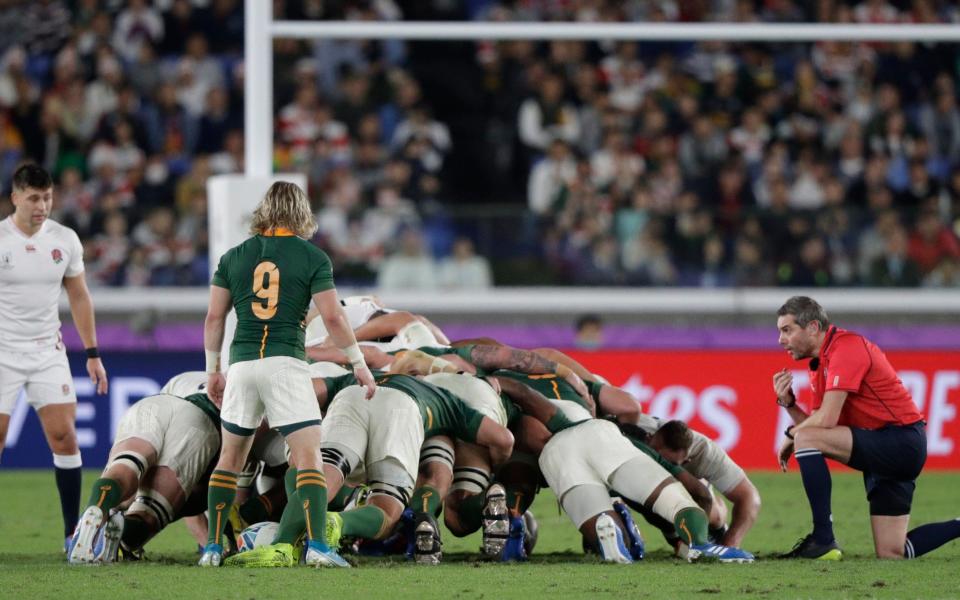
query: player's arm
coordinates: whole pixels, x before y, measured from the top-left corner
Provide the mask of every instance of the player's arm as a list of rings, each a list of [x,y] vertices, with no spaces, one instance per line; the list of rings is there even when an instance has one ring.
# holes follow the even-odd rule
[[[314,293],[312,297],[327,330],[330,339],[336,347],[343,351],[353,368],[355,377],[360,385],[367,389],[366,399],[371,398],[375,391],[375,383],[351,328],[339,300],[336,289],[332,288]]]
[[[753,527],[761,506],[761,499],[758,491],[749,479],[745,477],[736,485],[723,495],[733,503],[732,516],[729,528],[721,542],[725,545],[739,548],[746,533]]]
[[[491,462],[494,467],[505,462],[510,456],[512,452],[514,443],[514,438],[510,430],[497,423],[488,417],[484,416],[481,421],[476,434],[476,443],[487,448],[490,454]]]
[[[497,383],[502,391],[520,408],[522,412],[546,425],[558,415],[558,408],[542,395],[531,388],[513,379],[505,377],[492,378],[487,378]]]
[[[393,337],[397,335],[405,326],[418,320],[413,314],[405,311],[397,311],[389,313],[382,314],[371,319],[354,330],[354,334],[357,340],[365,341]]]
[[[552,348],[537,348],[532,351],[549,360],[565,365],[585,381],[598,381],[595,375],[580,363],[564,353]]]
[[[422,315],[414,315],[418,320],[428,327],[428,328],[434,336],[438,343],[439,343],[448,347],[451,343],[449,339],[438,326]]]
[[[225,379],[221,369],[221,351],[225,334],[225,328],[226,318],[231,308],[231,297],[229,289],[214,284],[210,285],[210,295],[208,303],[208,309],[204,324],[204,342],[206,369],[208,376],[207,393],[216,406],[221,407],[225,385]]]
[[[471,361],[475,366],[490,371],[501,369],[507,369],[529,374],[538,374],[553,373],[567,381],[588,404],[591,408],[591,413],[596,414],[595,405],[581,377],[565,365],[546,358],[535,352],[502,345],[494,345],[478,344],[471,349],[470,354]]]
[[[97,394],[105,394],[108,389],[108,382],[105,369],[99,356],[90,356],[96,354],[97,344],[93,302],[82,271],[79,275],[63,278],[63,286],[66,290],[73,320],[80,336],[85,349],[88,349],[87,369],[90,379],[96,386]]]
[[[698,506],[704,510],[709,515],[714,499],[709,490],[703,482],[684,469],[681,469],[673,475],[684,487]]]

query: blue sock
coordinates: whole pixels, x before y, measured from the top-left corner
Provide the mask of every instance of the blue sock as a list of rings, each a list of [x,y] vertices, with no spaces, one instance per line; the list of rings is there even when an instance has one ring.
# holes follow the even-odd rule
[[[60,499],[65,533],[65,537],[72,535],[78,521],[82,480],[81,457],[79,453],[74,455],[54,455],[55,477]]]
[[[813,520],[813,536],[815,541],[822,544],[828,544],[834,540],[832,525],[831,502],[832,480],[826,462],[821,452],[813,447],[795,450],[795,456],[799,465],[803,484],[811,509]]]
[[[923,525],[915,528],[907,533],[907,538],[904,551],[904,556],[909,559],[916,558],[936,549],[948,542],[960,536],[960,518],[947,521]]]

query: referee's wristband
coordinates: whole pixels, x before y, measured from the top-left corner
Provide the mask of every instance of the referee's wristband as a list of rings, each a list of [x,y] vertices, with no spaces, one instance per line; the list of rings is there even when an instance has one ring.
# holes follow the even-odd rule
[[[85,349],[86,357],[89,359],[93,359],[100,358],[98,349],[95,345],[94,347],[90,347]]]

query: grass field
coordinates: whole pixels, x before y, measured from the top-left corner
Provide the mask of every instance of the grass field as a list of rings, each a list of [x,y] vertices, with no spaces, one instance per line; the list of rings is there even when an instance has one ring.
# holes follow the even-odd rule
[[[809,528],[808,511],[797,474],[756,473],[752,476],[765,502],[759,520],[744,546],[758,555],[758,562],[747,565],[688,564],[672,558],[660,536],[641,522],[650,555],[640,565],[601,565],[581,554],[579,537],[566,517],[558,514],[556,501],[548,491],[540,495],[533,509],[541,525],[538,546],[529,564],[485,564],[474,559],[480,537],[458,539],[445,535],[445,563],[438,568],[421,567],[394,560],[367,559],[351,570],[286,569],[282,570],[196,569],[195,545],[181,523],[176,523],[147,546],[149,562],[90,567],[66,566],[61,550],[59,507],[51,472],[0,470],[0,599],[157,598],[373,598],[393,600],[403,598],[590,598],[618,596],[624,598],[725,597],[808,598],[839,597],[862,598],[960,598],[960,587],[954,579],[960,563],[960,543],[953,543],[928,556],[909,562],[881,562],[873,559],[867,511],[859,475],[847,473],[834,476],[834,509],[837,535],[846,553],[841,564],[774,560],[772,555],[789,549]],[[919,480],[913,515],[915,524],[960,516],[956,493],[960,486],[960,474],[929,473]],[[85,483],[91,483],[96,473],[86,472]]]

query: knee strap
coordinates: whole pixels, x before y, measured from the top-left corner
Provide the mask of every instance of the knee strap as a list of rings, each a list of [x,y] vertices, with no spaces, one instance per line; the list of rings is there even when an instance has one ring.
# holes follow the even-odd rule
[[[141,454],[128,450],[124,450],[111,459],[107,467],[108,470],[115,465],[122,465],[130,469],[136,473],[138,480],[142,478],[149,465],[147,459]]]
[[[430,438],[422,446],[420,457],[420,466],[422,467],[428,463],[435,462],[442,463],[448,467],[451,472],[454,470],[454,464],[455,454],[453,446],[443,440],[436,438]]]
[[[461,490],[473,494],[481,494],[486,490],[490,483],[493,475],[487,470],[479,467],[458,467],[454,469],[454,479],[451,487],[451,491]]]

